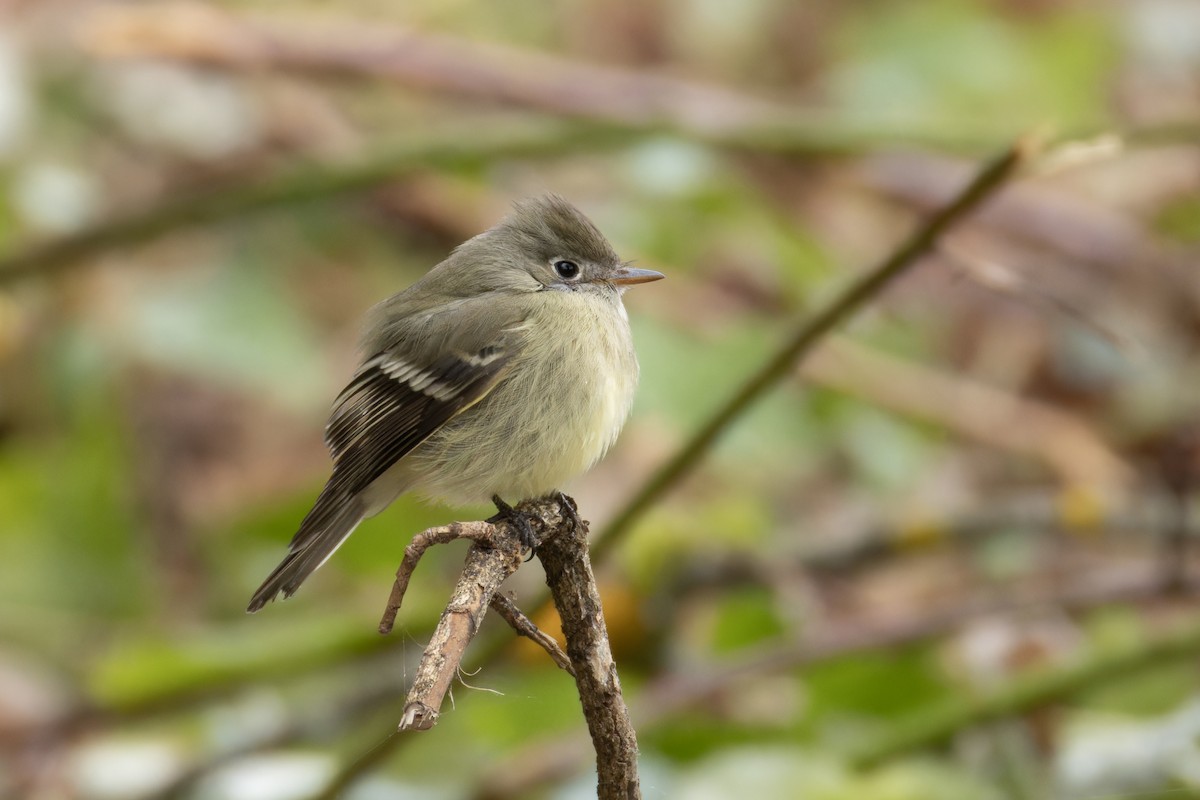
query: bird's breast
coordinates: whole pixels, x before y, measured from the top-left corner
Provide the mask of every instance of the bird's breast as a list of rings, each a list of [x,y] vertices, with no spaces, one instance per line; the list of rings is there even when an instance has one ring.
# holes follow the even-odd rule
[[[436,497],[457,502],[479,502],[498,494],[512,502],[546,494],[591,467],[615,441],[630,411],[639,374],[627,318],[619,299],[558,292],[530,312],[524,332],[526,338],[505,379],[487,397],[443,428],[415,453],[414,465],[421,473],[419,488]]]

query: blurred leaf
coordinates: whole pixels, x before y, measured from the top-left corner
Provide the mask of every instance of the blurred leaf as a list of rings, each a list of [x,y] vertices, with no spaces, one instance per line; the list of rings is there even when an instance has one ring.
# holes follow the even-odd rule
[[[981,781],[979,775],[973,775],[961,769],[926,759],[904,761],[878,769],[856,781],[851,791],[839,796],[849,800],[860,798],[867,800],[1000,800],[1007,795]]]
[[[556,668],[525,665],[519,669],[504,669],[490,664],[473,674],[464,674],[452,688],[453,701],[448,699],[437,728],[438,737],[418,736],[404,747],[390,765],[391,773],[408,779],[425,780],[439,785],[457,787],[459,792],[453,796],[464,796],[467,788],[488,765],[534,741],[579,733],[583,725],[577,690],[570,676]]]
[[[804,674],[811,705],[811,715],[814,720],[850,713],[891,719],[922,709],[936,701],[945,700],[951,689],[943,680],[929,651],[919,646],[885,652],[866,653],[810,666]]]
[[[842,795],[855,780],[838,761],[823,754],[775,746],[763,746],[752,748],[733,748],[710,756],[685,770],[671,796],[680,800],[727,800],[732,797],[745,797],[757,800],[821,800],[851,795]],[[868,795],[855,795],[867,799]]]
[[[1200,691],[1200,674],[1194,664],[1176,663],[1143,670],[1120,681],[1107,684],[1080,693],[1075,699],[1078,704],[1091,710],[1141,716],[1149,716],[1161,714],[1177,707]]]
[[[59,439],[0,450],[0,517],[4,525],[0,539],[0,586],[6,602],[65,609],[81,614],[122,615],[140,612],[147,577],[145,560],[132,533],[137,526],[130,507],[125,477],[128,469],[122,431],[106,393],[93,385],[93,393],[71,395],[66,414],[72,421],[69,433]]]
[[[780,635],[785,629],[775,608],[773,594],[765,588],[755,588],[731,593],[723,597],[719,603],[713,633],[713,648],[716,653],[728,653]]]
[[[725,748],[734,748],[745,745],[761,748],[796,737],[797,732],[792,730],[783,731],[777,727],[759,728],[716,717],[710,713],[692,712],[677,715],[652,729],[639,731],[639,745],[655,750],[676,761],[685,762],[695,761]]]
[[[839,40],[841,55],[829,72],[828,84],[839,105],[849,112],[871,118],[948,120],[974,129],[982,123],[992,125],[1001,136],[1012,136],[1032,126],[1048,124],[1071,131],[1092,126],[1105,117],[1104,91],[1113,45],[1108,21],[1100,14],[1062,12],[1041,14],[1034,24],[1020,25],[991,11],[986,3],[934,0],[927,2],[870,4],[851,17]]]
[[[753,498],[738,492],[726,492],[710,496],[707,502],[697,500],[684,508],[673,508],[649,513],[635,528],[622,544],[621,557],[623,568],[642,587],[657,586],[691,562],[713,555],[732,552],[753,552],[758,544],[767,540],[774,529],[766,509]]]
[[[1113,682],[1090,688],[1078,695],[1074,701],[1081,707],[1132,715],[1149,715],[1160,714],[1178,705],[1200,690],[1200,675],[1194,664],[1183,662],[1166,664],[1160,667],[1143,669],[1119,682]],[[1099,651],[1138,646],[1145,641],[1149,632],[1145,623],[1134,608],[1127,607],[1111,607],[1089,615],[1085,620],[1085,630],[1089,639]]]
[[[1109,607],[1092,613],[1085,618],[1084,625],[1089,638],[1099,650],[1135,646],[1144,641],[1146,632],[1144,624],[1135,610],[1127,607]]]
[[[742,328],[724,331],[718,339],[701,340],[644,317],[633,321],[643,375],[634,411],[639,414],[656,418],[678,435],[694,429],[738,387],[740,381],[764,360],[782,333],[759,324],[748,324]],[[785,389],[768,394],[747,413],[719,444],[716,451],[719,461],[735,465],[745,480],[776,475],[785,464],[789,473],[806,463],[806,454],[819,449],[813,439],[822,434],[802,412],[796,394]]]
[[[897,490],[910,485],[914,475],[920,475],[930,461],[933,450],[928,440],[917,427],[898,418],[858,402],[848,401],[840,406],[835,428],[840,435],[842,445],[866,484],[882,490]]]
[[[1185,196],[1177,199],[1161,210],[1155,222],[1157,229],[1166,235],[1178,241],[1189,244],[1200,243],[1200,197]]]
[[[261,680],[273,675],[301,672],[306,665],[320,663],[333,657],[378,648],[380,639],[373,626],[358,625],[346,618],[310,615],[266,624],[259,617],[238,625],[177,638],[145,635],[128,638],[114,645],[90,673],[88,691],[99,704],[118,708],[143,707],[167,696],[186,695],[189,691],[214,688],[233,680],[250,679]]]
[[[262,264],[238,259],[185,273],[167,273],[142,281],[139,287],[140,296],[116,333],[131,352],[175,370],[185,370],[251,388],[274,400],[302,409],[319,399],[327,403],[328,388],[321,371],[313,368],[313,352],[319,352],[310,326],[296,312],[284,274],[265,269]]]

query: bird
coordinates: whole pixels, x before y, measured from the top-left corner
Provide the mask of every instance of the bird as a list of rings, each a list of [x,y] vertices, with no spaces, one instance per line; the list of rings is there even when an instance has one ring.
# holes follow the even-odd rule
[[[501,498],[527,499],[548,496],[595,464],[615,441],[631,409],[640,371],[622,295],[630,286],[662,279],[664,274],[623,262],[603,234],[583,213],[559,195],[549,194],[516,202],[511,213],[492,228],[464,242],[414,284],[378,304],[368,313],[359,367],[335,401],[323,436],[332,458],[331,475],[291,541],[286,555],[253,595],[246,611],[253,614],[278,596],[291,597],[307,577],[326,562],[364,519],[377,515],[404,492],[459,506],[495,500],[501,510],[510,508]]]

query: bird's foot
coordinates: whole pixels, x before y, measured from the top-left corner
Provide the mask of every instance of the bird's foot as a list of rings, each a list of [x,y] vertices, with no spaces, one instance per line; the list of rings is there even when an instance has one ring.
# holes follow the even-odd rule
[[[491,523],[506,522],[513,527],[522,545],[530,552],[526,561],[532,560],[536,552],[536,538],[527,514],[520,511],[505,502],[497,495],[493,495],[491,499],[498,513],[486,520]]]
[[[574,499],[561,491],[557,491],[557,499],[559,500],[561,509],[566,519],[570,520],[574,530],[578,530],[583,523],[578,513],[578,508]]]

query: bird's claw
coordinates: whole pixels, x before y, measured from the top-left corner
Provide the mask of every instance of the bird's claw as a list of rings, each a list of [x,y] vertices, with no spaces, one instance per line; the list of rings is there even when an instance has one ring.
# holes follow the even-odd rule
[[[536,553],[536,537],[527,514],[518,510],[504,501],[496,494],[491,499],[497,509],[497,513],[486,521],[491,523],[506,522],[513,527],[521,544],[529,553],[526,561],[531,561]]]
[[[560,508],[566,519],[570,520],[574,530],[578,530],[583,523],[578,513],[578,508],[575,500],[561,491],[557,491],[557,496],[560,503]]]

